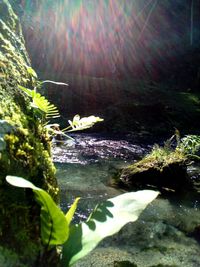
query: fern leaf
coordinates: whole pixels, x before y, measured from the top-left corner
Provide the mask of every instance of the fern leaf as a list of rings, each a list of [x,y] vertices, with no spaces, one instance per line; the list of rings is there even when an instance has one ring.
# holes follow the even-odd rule
[[[59,112],[56,106],[48,101],[46,98],[39,93],[34,90],[31,90],[22,86],[19,85],[19,88],[25,92],[28,96],[32,98],[32,101],[31,106],[38,109],[44,113],[45,113],[46,118],[50,119],[51,118],[56,118],[60,117]]]

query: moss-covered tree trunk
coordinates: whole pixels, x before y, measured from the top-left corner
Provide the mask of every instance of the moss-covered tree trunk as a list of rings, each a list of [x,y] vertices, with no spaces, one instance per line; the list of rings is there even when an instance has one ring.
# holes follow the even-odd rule
[[[0,256],[0,266],[29,266],[35,266],[38,259],[43,255],[44,249],[40,239],[39,214],[39,208],[35,202],[31,191],[21,189],[17,189],[7,184],[5,180],[6,175],[12,175],[21,176],[31,181],[36,185],[46,189],[56,200],[58,191],[55,175],[55,169],[50,156],[50,145],[46,133],[34,114],[29,102],[23,92],[18,89],[18,85],[22,85],[31,88],[35,82],[29,71],[30,62],[25,48],[24,41],[19,21],[12,8],[8,0],[0,0],[0,170]],[[47,262],[44,266],[48,266]]]

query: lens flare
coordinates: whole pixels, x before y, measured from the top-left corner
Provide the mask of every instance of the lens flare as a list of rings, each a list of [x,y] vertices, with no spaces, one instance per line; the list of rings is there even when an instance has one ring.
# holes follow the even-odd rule
[[[161,65],[166,57],[172,61],[174,56],[180,49],[180,42],[186,42],[188,37],[186,33],[187,27],[180,27],[181,23],[185,18],[185,12],[181,17],[179,11],[179,28],[176,25],[177,16],[170,1],[146,0],[135,1],[131,0],[72,0],[44,1],[29,1],[22,2],[24,10],[25,31],[27,43],[35,56],[32,63],[44,71],[44,65],[46,72],[64,72],[97,76],[108,76],[112,75],[117,77],[126,73],[133,73],[138,76],[144,67],[146,72],[154,65]],[[181,1],[178,5],[179,10],[185,10],[185,1]]]

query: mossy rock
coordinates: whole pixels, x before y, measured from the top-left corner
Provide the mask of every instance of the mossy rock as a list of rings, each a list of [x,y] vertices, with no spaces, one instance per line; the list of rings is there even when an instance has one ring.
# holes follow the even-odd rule
[[[26,87],[33,88],[36,82],[35,78],[30,74],[30,62],[25,47],[21,27],[19,21],[10,4],[7,0],[0,0],[0,166],[1,170],[0,177],[0,246],[10,251],[19,256],[20,266],[24,264],[31,266],[36,262],[38,255],[42,255],[44,248],[41,242],[39,226],[40,221],[39,214],[39,208],[35,202],[31,191],[21,189],[17,189],[7,184],[5,180],[6,175],[12,175],[21,176],[31,181],[37,186],[41,187],[48,191],[56,201],[58,198],[58,193],[57,182],[55,176],[55,168],[52,162],[50,152],[50,143],[46,132],[35,115],[31,107],[29,99],[19,90],[18,85],[22,85]]]
[[[171,190],[176,192],[190,188],[191,184],[187,174],[186,157],[181,151],[162,148],[157,146],[153,149],[151,153],[146,156],[141,160],[127,167],[122,169],[116,176],[113,180],[115,185],[116,184],[131,190],[133,189],[136,190],[151,187],[156,188],[161,191]]]
[[[115,261],[114,263],[114,267],[137,267],[137,265],[133,263],[132,263],[129,261]]]
[[[151,266],[149,267],[180,267],[176,265],[167,265],[160,264]]]

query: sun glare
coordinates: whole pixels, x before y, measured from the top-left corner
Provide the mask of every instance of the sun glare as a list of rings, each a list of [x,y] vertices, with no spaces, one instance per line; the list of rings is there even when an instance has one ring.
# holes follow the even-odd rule
[[[142,1],[94,0],[65,0],[61,1],[45,1],[45,4],[40,3],[35,6],[27,1],[25,6],[26,10],[35,9],[31,19],[31,24],[34,30],[29,29],[26,33],[32,48],[40,51],[37,64],[39,66],[42,58],[42,65],[51,66],[52,71],[61,71],[65,69],[69,72],[75,72],[78,74],[85,74],[101,76],[110,75],[118,75],[125,67],[128,72],[131,69],[133,64],[137,65],[144,57],[147,62],[150,54],[140,53],[143,47],[148,47],[153,41],[152,35],[158,34],[158,25],[149,27],[149,21],[158,8],[157,4],[157,0]],[[159,44],[155,44],[158,49]],[[160,13],[164,16],[166,14]]]

